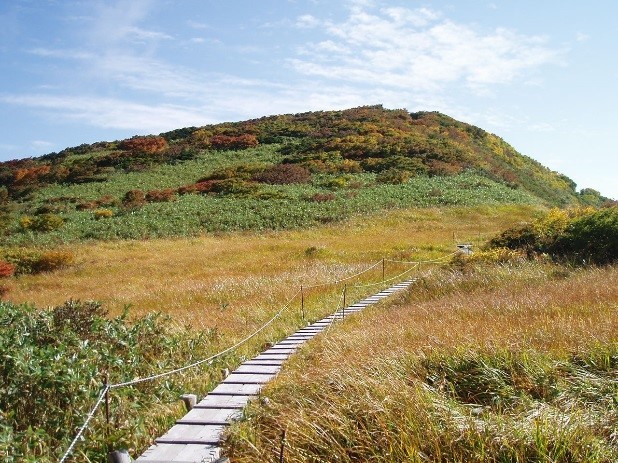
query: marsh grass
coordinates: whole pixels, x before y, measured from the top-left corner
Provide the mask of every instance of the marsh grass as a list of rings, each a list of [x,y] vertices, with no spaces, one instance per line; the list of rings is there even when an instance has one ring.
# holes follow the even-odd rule
[[[128,448],[133,456],[139,454],[182,415],[179,393],[190,392],[203,396],[222,378],[221,369],[234,367],[307,323],[333,312],[340,304],[343,284],[307,288],[312,285],[339,279],[359,272],[386,256],[396,260],[432,259],[451,253],[454,237],[475,242],[537,212],[528,205],[472,208],[418,209],[390,212],[368,221],[359,218],[339,224],[298,231],[223,234],[187,239],[85,243],[70,247],[76,259],[74,266],[51,272],[15,277],[8,284],[8,298],[15,303],[32,302],[41,308],[62,304],[66,299],[99,300],[112,316],[118,316],[130,304],[129,319],[137,320],[156,311],[171,315],[168,334],[182,336],[185,344],[204,336],[208,339],[185,351],[176,351],[165,359],[152,358],[147,368],[131,363],[123,364],[109,376],[112,383],[182,366],[226,348],[253,332],[268,320],[304,285],[305,306],[304,319],[298,294],[279,320],[245,345],[213,363],[177,376],[114,391],[112,395],[112,430],[108,436],[102,413],[96,415],[85,441],[76,450],[75,461],[92,461],[105,453],[108,445]],[[67,423],[52,445],[32,428],[32,435],[20,434],[12,441],[21,445],[21,453],[35,455],[38,461],[54,461],[65,447],[94,401],[102,383],[99,367],[90,365],[95,373],[83,377],[86,399],[67,411]],[[382,269],[378,266],[348,283],[348,304],[378,291],[382,285],[354,287],[381,281]],[[398,275],[410,266],[390,262],[386,268],[386,278]]]
[[[549,264],[525,263],[517,265],[484,265],[465,273],[450,268],[424,275],[397,305],[372,309],[341,324],[327,336],[308,345],[264,392],[269,402],[255,402],[246,413],[245,420],[232,428],[226,447],[234,462],[271,461],[278,451],[282,430],[286,430],[286,462],[336,461],[341,462],[369,461],[376,462],[426,461],[609,462],[618,459],[618,444],[615,431],[618,420],[616,375],[618,371],[618,321],[618,270],[614,268],[569,270],[567,276]]]

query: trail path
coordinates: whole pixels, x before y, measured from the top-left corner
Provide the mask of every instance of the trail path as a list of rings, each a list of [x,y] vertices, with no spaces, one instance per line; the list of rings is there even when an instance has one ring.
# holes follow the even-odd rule
[[[410,279],[397,284],[364,299],[354,304],[337,311],[331,315],[301,329],[250,360],[245,361],[170,429],[167,433],[156,439],[154,444],[137,459],[135,463],[202,463],[215,462],[221,455],[220,442],[225,429],[234,420],[241,416],[243,409],[250,400],[258,396],[263,386],[277,375],[283,364],[300,346],[326,329],[335,321],[357,312],[409,286],[415,279]]]

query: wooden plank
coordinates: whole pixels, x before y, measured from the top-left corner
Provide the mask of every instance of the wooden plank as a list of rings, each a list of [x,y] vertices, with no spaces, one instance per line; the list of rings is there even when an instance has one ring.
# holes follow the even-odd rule
[[[232,373],[239,373],[260,374],[273,375],[279,372],[282,366],[278,365],[255,365],[243,363]]]
[[[160,444],[164,443],[173,444],[173,443],[184,444],[218,445],[222,435],[228,425],[208,425],[200,426],[177,424],[172,427],[169,431],[159,438],[154,441]]]
[[[145,451],[143,455],[136,459],[133,463],[185,463],[208,462],[213,462],[220,457],[220,449],[218,446],[199,444],[155,444]]]
[[[246,374],[234,372],[224,379],[223,384],[264,384],[272,379],[277,375],[273,374]]]
[[[206,425],[224,425],[229,424],[232,420],[237,419],[242,415],[242,409],[218,408],[220,409],[212,408],[194,408],[175,423],[179,424]]]
[[[286,347],[277,348],[273,346],[273,347],[263,352],[263,355],[275,355],[288,354],[292,354],[298,349],[292,348],[284,348]]]
[[[281,342],[242,364],[163,436],[156,440],[157,444],[148,449],[136,462],[141,463],[199,463],[214,462],[220,455],[219,441],[226,426],[235,418],[241,414],[249,400],[259,394],[261,387],[278,373],[283,362],[304,343],[324,331],[336,320],[342,319],[344,315],[355,313],[409,286],[415,280],[409,280],[381,291],[344,309],[338,309],[335,313],[297,331]]]
[[[243,365],[250,365],[271,366],[279,366],[279,367],[284,363],[285,359],[269,360],[261,360],[251,359],[244,362],[243,361]]]
[[[236,409],[241,409],[245,407],[248,402],[253,396],[247,395],[237,395],[229,394],[225,395],[221,394],[222,395],[208,395],[201,401],[196,404],[194,408],[214,408],[219,409],[223,408]]]
[[[243,395],[258,395],[262,387],[262,384],[233,384],[221,383],[211,391],[208,395],[236,395],[234,394]]]
[[[280,353],[278,354],[261,354],[255,357],[254,358],[253,360],[263,361],[274,360],[286,360],[289,356],[289,354],[285,353]]]

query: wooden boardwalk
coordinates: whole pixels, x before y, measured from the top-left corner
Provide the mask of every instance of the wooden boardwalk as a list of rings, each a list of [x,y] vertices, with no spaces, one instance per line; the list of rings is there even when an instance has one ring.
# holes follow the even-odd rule
[[[301,345],[326,329],[334,321],[359,311],[409,286],[415,280],[407,280],[366,298],[335,313],[301,329],[255,357],[244,362],[216,387],[200,402],[171,428],[167,433],[156,439],[154,444],[137,459],[135,463],[208,463],[217,461],[221,455],[219,444],[224,430],[232,421],[240,416],[248,401],[257,396],[264,385],[276,376],[286,359],[296,351]]]

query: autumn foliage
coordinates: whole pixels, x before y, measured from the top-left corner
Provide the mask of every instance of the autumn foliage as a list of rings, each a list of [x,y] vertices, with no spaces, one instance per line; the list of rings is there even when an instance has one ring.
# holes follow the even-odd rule
[[[120,142],[119,147],[124,150],[147,154],[159,153],[168,148],[168,144],[165,138],[158,136],[137,136]]]

